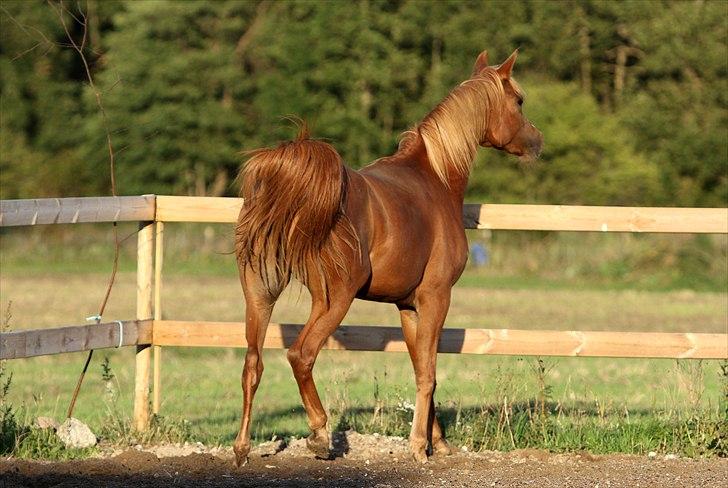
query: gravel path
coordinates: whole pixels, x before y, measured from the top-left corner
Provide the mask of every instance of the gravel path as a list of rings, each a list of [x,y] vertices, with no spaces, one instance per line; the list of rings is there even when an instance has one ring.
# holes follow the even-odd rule
[[[232,451],[228,448],[207,448],[199,444],[154,447],[103,452],[98,458],[64,462],[25,461],[10,458],[0,459],[0,487],[93,486],[123,487],[130,486],[163,487],[347,487],[393,488],[398,487],[583,487],[709,487],[728,486],[728,459],[695,460],[664,456],[591,455],[587,453],[553,454],[536,450],[519,450],[508,453],[494,452],[472,453],[460,451],[451,456],[433,458],[425,465],[418,465],[409,458],[406,439],[348,432],[336,434],[334,440],[334,458],[330,460],[315,459],[306,449],[303,440],[293,440],[286,446],[279,442],[269,442],[255,448],[248,466],[234,468]]]

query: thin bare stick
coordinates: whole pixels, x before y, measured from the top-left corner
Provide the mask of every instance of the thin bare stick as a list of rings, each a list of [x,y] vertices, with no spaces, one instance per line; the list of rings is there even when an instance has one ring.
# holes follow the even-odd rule
[[[87,40],[88,30],[86,15],[82,15],[82,20],[80,20],[67,9],[62,0],[57,8],[48,0],[49,5],[56,11],[58,15],[67,37],[71,43],[72,47],[77,51],[83,63],[88,82],[95,96],[98,108],[101,114],[106,136],[109,155],[111,186],[112,196],[117,196],[116,190],[115,171],[115,156],[109,127],[107,114],[103,106],[101,93],[97,88],[94,82],[88,62],[84,52],[85,45]],[[64,17],[64,12],[72,16],[83,28],[83,33],[82,40],[80,45],[76,42],[70,32]]]
[[[111,189],[112,196],[117,196],[115,176],[115,156],[107,114],[103,106],[101,93],[96,86],[85,53],[88,34],[87,17],[78,5],[79,17],[66,8],[62,0],[57,7],[49,0],[48,4],[56,12],[71,45],[78,54],[83,64],[88,83],[94,93],[97,105],[101,115],[106,136],[109,158]],[[117,223],[113,222],[114,245],[114,256],[112,269],[108,285],[97,315],[100,319],[106,308],[116,277],[120,252],[120,243],[118,232]],[[77,397],[94,351],[90,350],[72,396],[67,413],[69,419],[72,415]],[[66,22],[64,14],[70,15],[83,29],[82,39],[79,44],[74,39]]]
[[[0,4],[0,10],[15,24],[26,34],[31,37],[34,37],[29,31],[28,29],[32,29],[41,36],[46,43],[50,45],[60,45],[62,44],[53,41],[48,38],[42,31],[35,27],[31,26],[25,25],[21,23],[11,15],[11,13]]]

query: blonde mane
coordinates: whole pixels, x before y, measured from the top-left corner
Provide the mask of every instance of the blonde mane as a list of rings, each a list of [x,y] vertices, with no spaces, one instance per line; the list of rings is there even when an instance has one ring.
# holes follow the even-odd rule
[[[475,77],[465,81],[458,86],[423,119],[414,130],[404,133],[400,148],[406,150],[413,137],[419,134],[423,139],[431,166],[441,181],[448,187],[450,174],[467,175],[470,171],[478,146],[502,103],[504,98],[504,89],[502,81],[495,69],[486,69]],[[519,86],[511,79],[514,90],[520,95],[521,91]]]

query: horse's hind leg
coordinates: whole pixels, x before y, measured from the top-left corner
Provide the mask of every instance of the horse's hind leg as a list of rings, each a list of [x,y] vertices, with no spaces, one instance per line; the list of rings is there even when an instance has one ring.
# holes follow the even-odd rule
[[[416,366],[416,359],[417,351],[415,345],[416,339],[418,315],[416,311],[409,308],[400,308],[400,315],[403,332],[404,337],[413,366]],[[430,405],[430,414],[431,441],[433,452],[442,455],[451,455],[451,449],[446,440],[442,429],[437,419],[434,401],[434,390],[433,395]]]
[[[253,399],[263,373],[262,350],[268,325],[274,304],[284,287],[286,283],[264,284],[260,276],[247,268],[241,271],[241,282],[243,286],[246,304],[246,340],[248,345],[245,357],[242,378],[243,399],[241,425],[234,444],[237,466],[247,463],[250,447],[250,424]]]
[[[307,447],[319,457],[324,458],[329,458],[329,436],[327,428],[327,416],[323,407],[312,376],[312,370],[317,356],[327,339],[336,329],[346,314],[354,297],[354,292],[350,293],[341,289],[334,291],[331,286],[329,300],[320,292],[312,290],[313,305],[310,317],[294,343],[289,349],[287,357],[292,367],[295,378],[298,384],[303,404],[307,414],[309,427],[312,433],[307,440]]]

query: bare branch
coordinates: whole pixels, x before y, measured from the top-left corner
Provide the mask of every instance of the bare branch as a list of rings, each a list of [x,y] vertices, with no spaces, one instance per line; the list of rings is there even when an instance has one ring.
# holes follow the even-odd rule
[[[11,13],[0,4],[0,10],[16,25],[27,35],[35,40],[36,38],[30,33],[29,29],[31,29],[41,36],[47,45],[51,46],[60,45],[60,44],[51,40],[40,30],[33,26],[27,26],[21,23],[16,19],[15,19]]]
[[[87,17],[81,9],[80,4],[77,4],[80,18],[67,9],[63,1],[60,1],[59,7],[54,6],[52,2],[48,0],[48,4],[55,11],[72,46],[82,60],[88,83],[94,94],[98,108],[102,116],[103,126],[105,131],[109,156],[111,187],[112,196],[116,196],[115,165],[115,154],[106,111],[102,102],[102,96],[94,81],[85,52],[88,35],[88,28]],[[104,297],[99,308],[98,317],[102,316],[107,304],[114,284],[117,271],[120,252],[120,241],[116,224],[114,222],[113,229],[115,247],[113,263],[111,274]],[[82,382],[93,354],[93,350],[90,350],[87,359],[77,383],[66,416],[71,417]],[[83,29],[82,39],[79,45],[74,39],[66,22],[65,14],[70,15]]]
[[[254,39],[261,24],[264,20],[270,5],[269,1],[263,1],[258,6],[256,10],[256,14],[253,20],[243,35],[239,38],[234,51],[235,56],[241,60],[245,52]]]
[[[42,45],[42,44],[40,41],[31,47],[15,55],[10,61],[14,61],[22,57]]]
[[[78,20],[78,18],[69,12],[62,0],[58,9],[48,0],[48,4],[56,11],[66,34],[73,47],[78,53],[83,63],[88,82],[95,96],[98,108],[102,115],[102,119],[106,135],[109,157],[111,188],[112,195],[116,197],[115,162],[115,157],[107,114],[103,105],[101,93],[96,86],[86,57],[84,51],[88,31],[85,14],[82,16],[84,20],[79,22],[83,29],[83,38],[80,46],[73,38],[63,15],[65,11],[70,14],[74,19]]]

